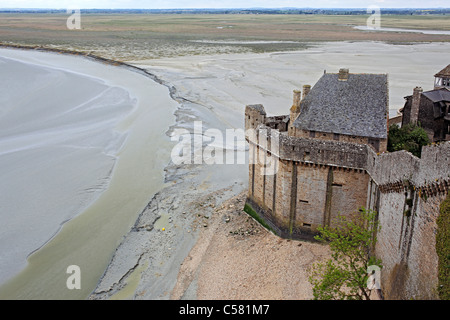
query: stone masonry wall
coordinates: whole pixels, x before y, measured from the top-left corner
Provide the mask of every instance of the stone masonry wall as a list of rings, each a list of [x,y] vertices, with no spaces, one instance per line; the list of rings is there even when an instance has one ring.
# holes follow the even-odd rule
[[[403,193],[394,192],[381,194],[379,214],[379,219],[381,226],[375,251],[377,257],[382,258],[383,266],[381,274],[382,289],[387,299],[437,299],[437,267],[438,259],[435,248],[435,238],[437,230],[436,222],[439,212],[439,206],[445,197],[443,194],[430,197],[425,200],[417,194],[407,196]],[[410,214],[404,214],[408,207],[407,200],[409,196],[413,202],[413,207]]]
[[[378,241],[373,253],[383,261],[382,278],[382,289],[387,299],[437,299],[436,289],[437,283],[437,255],[435,249],[436,222],[439,212],[439,207],[450,188],[450,142],[427,146],[422,149],[421,160],[406,151],[378,154],[368,145],[344,142],[292,137],[264,125],[261,113],[257,113],[251,117],[257,124],[261,138],[268,139],[269,143],[250,141],[250,153],[258,155],[259,162],[250,165],[248,203],[272,226],[276,233],[283,237],[301,239],[311,239],[320,225],[331,224],[334,217],[339,213],[351,213],[363,206],[376,210],[381,227],[378,235]],[[276,174],[267,176],[263,165],[269,156],[277,160]]]
[[[342,142],[324,141],[319,141],[312,139],[294,138],[261,124],[257,128],[258,136],[256,141],[249,139],[251,158],[255,160],[249,167],[249,196],[256,212],[264,213],[265,219],[270,221],[286,238],[311,239],[317,232],[317,228],[325,224],[331,225],[338,214],[350,215],[366,204],[366,196],[369,177],[363,168],[366,166],[366,146]],[[272,174],[265,168],[264,163],[270,163],[276,159],[277,167],[276,174]]]
[[[314,132],[313,135],[315,139],[320,140],[325,140],[346,142],[365,145],[372,145],[376,152],[385,152],[387,149],[387,139],[374,139],[378,141],[378,145],[377,147],[371,138],[359,136],[354,136],[339,134],[341,135],[336,135],[332,133],[322,132]],[[312,138],[312,132],[306,130],[302,130],[295,128],[291,131],[293,131],[293,136],[299,138]]]
[[[366,164],[367,154],[366,146],[350,143],[312,139],[308,138],[297,138],[291,137],[285,134],[279,134],[279,154],[280,158],[293,161],[306,162],[325,165],[353,168],[365,168]]]
[[[379,206],[378,210],[381,229],[378,235],[378,241],[375,251],[376,256],[383,260],[382,279],[382,288],[387,299],[437,299],[437,256],[435,248],[435,238],[437,230],[436,220],[439,214],[439,207],[448,192],[450,183],[450,141],[444,144],[427,146],[422,149],[422,158],[418,159],[408,152],[403,151],[382,155],[373,159],[373,155],[369,155],[369,164],[374,164],[367,168],[380,191]]]

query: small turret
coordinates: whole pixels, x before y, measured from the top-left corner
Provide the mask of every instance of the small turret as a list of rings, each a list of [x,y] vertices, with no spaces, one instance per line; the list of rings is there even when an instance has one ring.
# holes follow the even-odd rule
[[[263,105],[259,104],[255,104],[257,105],[247,105],[245,111],[245,128],[246,130],[251,129],[255,129],[259,124],[263,124],[265,123],[266,115]]]

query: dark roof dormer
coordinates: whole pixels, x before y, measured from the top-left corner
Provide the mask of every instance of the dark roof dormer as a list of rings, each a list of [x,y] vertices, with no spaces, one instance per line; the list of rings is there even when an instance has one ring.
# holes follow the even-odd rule
[[[434,87],[435,89],[446,88],[450,88],[450,63],[449,65],[436,74],[435,75],[435,83]]]

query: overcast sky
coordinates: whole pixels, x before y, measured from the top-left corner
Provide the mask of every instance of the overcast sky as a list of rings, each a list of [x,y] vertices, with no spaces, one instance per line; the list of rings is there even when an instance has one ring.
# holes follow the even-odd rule
[[[432,8],[441,7],[446,8],[450,7],[450,2],[447,0],[279,0],[275,1],[265,0],[223,0],[219,1],[205,0],[0,0],[0,8],[87,8],[112,8],[116,9],[125,8],[138,8],[151,9],[158,8],[162,9],[171,8],[240,8],[263,7],[268,8],[291,7],[306,8],[304,7],[323,8],[366,8],[371,5],[375,5],[384,8]]]

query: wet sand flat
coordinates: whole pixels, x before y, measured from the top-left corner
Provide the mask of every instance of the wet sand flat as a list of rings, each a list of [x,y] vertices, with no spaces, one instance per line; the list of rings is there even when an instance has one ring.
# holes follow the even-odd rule
[[[434,83],[434,74],[448,64],[447,52],[449,47],[448,43],[437,43],[406,45],[396,45],[379,42],[332,42],[324,44],[311,44],[311,48],[294,52],[282,52],[255,54],[242,54],[212,55],[170,58],[164,59],[131,61],[131,63],[150,70],[183,91],[184,98],[205,106],[212,106],[220,116],[232,126],[243,126],[244,119],[242,116],[245,105],[260,103],[264,105],[268,115],[278,115],[287,114],[292,101],[292,90],[301,89],[304,84],[314,85],[325,71],[337,73],[340,68],[347,68],[354,73],[388,73],[389,79],[390,116],[394,116],[404,105],[404,97],[412,94],[413,87],[422,86],[424,90],[432,90]]]
[[[170,157],[170,140],[165,134],[176,106],[167,88],[142,75],[125,69],[107,65],[81,58],[40,52],[1,49],[0,55],[16,76],[20,91],[3,91],[2,98],[8,97],[4,103],[12,109],[1,115],[8,125],[2,126],[1,145],[2,181],[9,181],[2,184],[2,216],[2,264],[1,281],[7,281],[0,289],[0,297],[14,299],[83,299],[94,289],[117,246],[151,196],[164,185],[164,168]],[[78,265],[82,271],[82,290],[68,290],[66,268],[71,265]],[[21,68],[30,71],[34,77],[29,77],[16,71]],[[1,82],[14,86],[11,76]],[[9,63],[11,59],[18,62]]]

